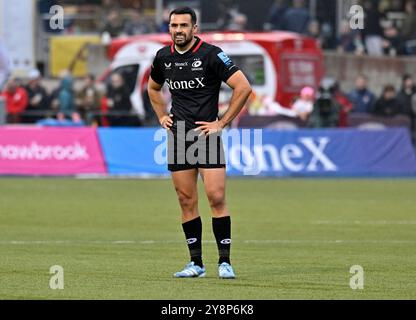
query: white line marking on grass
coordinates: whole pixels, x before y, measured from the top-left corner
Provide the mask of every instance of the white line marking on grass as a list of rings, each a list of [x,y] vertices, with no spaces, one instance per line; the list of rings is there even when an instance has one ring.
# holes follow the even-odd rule
[[[129,240],[118,240],[114,241],[108,240],[84,240],[86,241],[78,240],[0,240],[0,245],[143,245],[166,244],[182,244],[186,241],[172,240],[143,240],[139,241]],[[310,244],[314,245],[318,244],[409,244],[416,245],[416,240],[307,240],[285,239],[274,239],[272,240],[247,240],[233,241],[233,243],[254,244],[299,244],[306,245]],[[203,243],[210,243],[215,244],[215,241],[203,241]]]
[[[311,221],[311,224],[322,225],[416,225],[416,220],[375,220],[371,221],[361,220],[318,220],[316,221]]]
[[[416,240],[358,240],[247,240],[243,243],[250,244],[416,244]]]

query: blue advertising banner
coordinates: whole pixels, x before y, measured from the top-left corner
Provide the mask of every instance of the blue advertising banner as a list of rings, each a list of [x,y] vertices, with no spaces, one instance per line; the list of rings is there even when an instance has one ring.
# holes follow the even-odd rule
[[[163,149],[166,157],[166,133],[164,130],[152,128],[129,129],[121,128],[99,128],[98,134],[107,167],[108,174],[127,175],[159,175],[168,174],[166,162],[158,164],[155,160],[155,154],[158,150]]]
[[[290,131],[235,129],[223,131],[223,140],[227,165],[227,172],[229,176],[386,176],[416,176],[416,156],[407,130],[401,128],[372,131],[349,129],[305,130]],[[109,174],[124,175],[163,175],[169,173],[166,168],[166,132],[162,129],[127,129],[103,128],[98,131]]]

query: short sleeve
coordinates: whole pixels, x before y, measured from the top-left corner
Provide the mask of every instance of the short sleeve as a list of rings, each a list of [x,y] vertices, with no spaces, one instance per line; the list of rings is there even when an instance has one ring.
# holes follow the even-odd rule
[[[211,66],[213,69],[216,75],[224,82],[226,82],[231,76],[232,75],[240,69],[233,63],[233,62],[227,54],[220,49],[221,48],[216,47],[213,51],[212,49],[211,58]]]
[[[164,85],[163,84],[165,80],[162,70],[161,66],[160,68],[161,63],[160,59],[157,54],[154,59],[151,67],[151,71],[150,75],[153,80],[160,85]]]

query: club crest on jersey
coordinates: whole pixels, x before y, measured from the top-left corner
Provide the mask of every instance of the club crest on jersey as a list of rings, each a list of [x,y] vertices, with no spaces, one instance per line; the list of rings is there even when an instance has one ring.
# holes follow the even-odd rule
[[[198,60],[196,62],[195,60],[192,64],[192,67],[195,68],[197,68],[201,66],[202,65],[202,61]]]
[[[202,61],[198,60],[197,60],[192,63],[192,67],[191,70],[194,71],[201,71],[204,69],[200,66],[202,66]]]
[[[165,80],[165,81],[167,85],[170,90],[178,90],[193,89],[204,88],[206,85],[203,83],[204,77],[200,78],[197,78],[190,80],[177,81],[173,81],[169,78]]]

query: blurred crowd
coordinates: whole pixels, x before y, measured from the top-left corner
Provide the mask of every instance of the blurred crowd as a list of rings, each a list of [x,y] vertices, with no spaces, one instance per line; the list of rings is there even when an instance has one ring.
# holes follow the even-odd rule
[[[118,73],[110,74],[106,87],[98,86],[94,75],[87,75],[78,86],[74,86],[74,80],[71,74],[67,71],[62,74],[59,86],[48,92],[43,83],[42,77],[38,69],[33,69],[26,80],[12,77],[6,82],[0,96],[5,101],[6,119],[7,124],[35,124],[55,126],[82,126],[86,125],[101,126],[138,126],[142,124],[139,118],[132,108],[132,104],[130,99],[131,93],[122,74]]]
[[[97,81],[93,75],[88,75],[81,81],[75,82],[70,72],[65,72],[61,75],[59,85],[48,90],[39,70],[33,69],[25,79],[15,78],[3,79],[0,71],[0,93],[5,104],[7,123],[65,125],[132,126],[157,124],[145,91],[141,93],[145,111],[140,115],[132,106],[131,95],[135,87],[135,80],[131,81],[125,74],[117,72],[109,75],[105,81]],[[323,47],[349,53],[376,55],[416,54],[416,0],[363,0],[359,2],[365,10],[365,28],[361,30],[352,30],[348,20],[342,21],[339,36],[334,41],[335,27],[319,14],[314,20],[305,0],[270,0],[268,15],[263,20],[262,29],[291,31],[315,37]],[[255,115],[271,115],[280,114],[298,119],[309,127],[347,127],[349,117],[354,114],[366,114],[386,118],[401,117],[408,118],[415,131],[416,101],[416,87],[412,75],[403,75],[401,88],[397,88],[393,85],[386,85],[379,96],[368,87],[366,75],[359,75],[356,80],[355,89],[350,92],[342,93],[341,86],[336,79],[325,78],[317,91],[308,87],[304,87],[290,106],[281,106],[270,97],[259,97],[254,94],[249,101],[245,112]],[[158,24],[153,16],[143,10],[142,1],[130,1],[130,6],[120,6],[123,1],[107,0],[95,0],[89,5],[75,6],[74,17],[92,16],[96,19],[72,19],[70,14],[71,10],[66,7],[65,31],[48,30],[52,32],[77,33],[98,30],[103,37],[114,37],[168,31],[169,10],[167,6],[163,11],[163,18]],[[246,15],[238,4],[243,2],[228,0],[216,2],[218,14],[215,18],[216,29],[238,31],[253,29]],[[39,0],[39,13],[46,14],[51,6],[60,2],[56,0]],[[43,27],[48,29],[49,23]],[[0,59],[2,54],[0,45]]]
[[[356,77],[354,89],[348,92],[343,92],[340,84],[336,79],[329,77],[323,78],[317,91],[310,87],[304,87],[289,106],[283,106],[269,97],[252,95],[245,110],[245,114],[261,116],[284,116],[288,118],[296,119],[298,126],[314,128],[330,128],[354,126],[352,119],[360,119],[367,124],[371,123],[378,128],[381,123],[387,124],[392,121],[396,121],[402,126],[407,127],[411,130],[413,138],[416,138],[416,84],[411,74],[403,74],[401,87],[397,88],[391,84],[387,84],[382,88],[382,92],[378,95],[368,87],[368,80],[365,75],[360,74]]]
[[[131,97],[132,90],[126,82],[125,76],[121,73],[116,72],[109,75],[104,87],[98,84],[93,75],[87,75],[75,89],[73,77],[67,72],[62,74],[59,86],[50,92],[46,91],[40,72],[35,69],[30,72],[28,79],[10,78],[6,83],[1,93],[7,114],[7,123],[12,124],[21,123],[25,124],[62,125],[127,126],[156,125],[157,121],[144,91],[142,97],[145,104],[145,114],[140,118],[132,106]],[[355,88],[349,92],[343,92],[340,85],[336,79],[326,77],[322,81],[317,91],[310,87],[304,87],[295,98],[289,106],[280,106],[273,98],[259,97],[254,92],[248,101],[245,113],[253,115],[265,115],[269,116],[282,115],[297,118],[307,126],[315,128],[342,127],[349,126],[348,120],[351,114],[365,114],[388,119],[399,117],[406,118],[415,131],[416,109],[416,85],[412,75],[404,74],[402,80],[400,89],[390,84],[385,85],[379,96],[368,87],[368,78],[364,75],[358,75],[355,82]]]
[[[313,19],[303,0],[294,0],[291,6],[287,4],[291,1],[276,0],[272,6],[266,29],[285,30],[304,34],[316,38],[324,49],[335,49],[341,52],[353,53],[358,55],[365,54],[380,56],[385,55],[395,56],[400,55],[411,55],[416,54],[416,0],[396,0],[392,1],[374,0],[363,0],[358,2],[364,10],[364,28],[354,30],[350,25],[350,21],[347,16],[340,23],[338,34],[334,37],[336,33],[333,26],[326,20]]]
[[[337,14],[336,1],[317,1],[316,11],[312,13],[307,0],[264,0],[258,5],[266,6],[266,16],[261,17],[262,24],[250,22],[255,17],[249,14],[251,7],[246,5],[244,1],[228,0],[218,0],[212,2],[212,6],[205,6],[204,10],[210,10],[216,14],[213,23],[200,25],[202,29],[240,31],[284,30],[299,33],[316,38],[324,49],[357,54],[382,55],[411,55],[416,54],[416,0],[355,0],[364,10],[364,28],[360,30],[355,30],[350,27],[350,16],[348,7],[344,8],[344,20],[338,21],[334,18]],[[143,8],[143,1],[134,1],[96,0],[90,2],[95,4],[84,4],[80,6],[66,6],[65,34],[81,33],[100,33],[104,38],[160,32],[164,33],[168,31],[169,6],[165,6],[160,23],[155,18],[156,11]],[[51,5],[61,3],[57,0],[39,0],[39,13],[49,19],[48,11]],[[50,29],[47,18],[44,22],[46,32],[56,33],[62,31]],[[205,17],[205,11],[200,14]],[[163,3],[169,4],[170,0]]]

